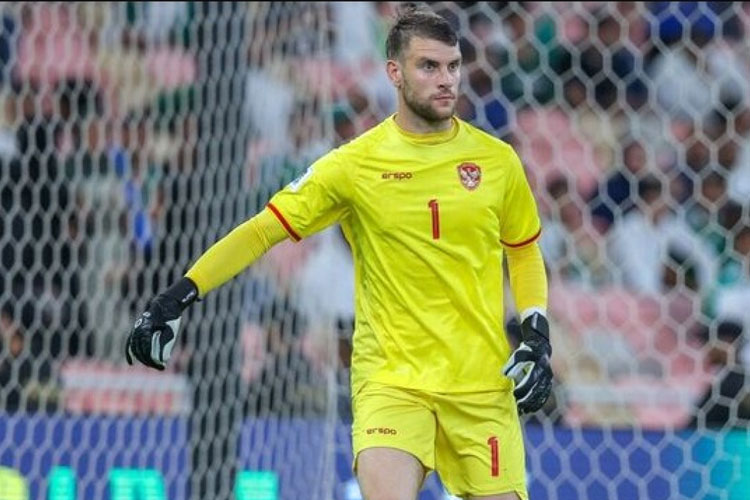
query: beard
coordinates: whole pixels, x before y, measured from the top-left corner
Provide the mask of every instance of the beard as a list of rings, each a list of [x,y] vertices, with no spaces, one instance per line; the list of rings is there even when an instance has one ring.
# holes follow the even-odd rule
[[[405,105],[415,114],[424,120],[430,123],[441,122],[453,116],[455,109],[456,102],[454,101],[452,106],[449,109],[439,110],[434,107],[430,99],[420,100],[413,91],[409,83],[405,79],[404,84],[403,96]]]

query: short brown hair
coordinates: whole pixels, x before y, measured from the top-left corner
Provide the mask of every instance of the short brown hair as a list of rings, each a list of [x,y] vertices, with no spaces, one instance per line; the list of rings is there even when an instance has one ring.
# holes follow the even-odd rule
[[[405,47],[407,47],[412,37],[419,37],[439,41],[452,46],[458,43],[457,33],[446,19],[418,3],[406,3],[401,6],[395,23],[390,30],[386,42],[386,55],[388,59],[395,59],[399,57]]]

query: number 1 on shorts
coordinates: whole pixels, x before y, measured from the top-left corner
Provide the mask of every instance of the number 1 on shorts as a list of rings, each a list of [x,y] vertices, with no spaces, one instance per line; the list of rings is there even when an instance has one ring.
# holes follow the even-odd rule
[[[499,445],[497,437],[493,436],[488,439],[487,442],[490,448],[491,456],[491,477],[499,477]]]

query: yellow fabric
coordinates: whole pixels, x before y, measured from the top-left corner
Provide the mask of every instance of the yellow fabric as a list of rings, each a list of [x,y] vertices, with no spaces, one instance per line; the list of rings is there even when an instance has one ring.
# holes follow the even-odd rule
[[[529,499],[526,488],[524,444],[515,399],[510,391],[499,391],[457,394],[426,393],[416,390],[369,383],[353,398],[354,420],[352,434],[356,471],[356,458],[362,450],[375,447],[397,448],[413,455],[429,470],[437,470],[443,483],[451,494],[463,498],[494,495],[514,491],[524,500]],[[497,454],[493,471],[493,446]]]
[[[292,233],[303,238],[339,221],[352,249],[355,269],[356,319],[352,365],[352,388],[355,393],[366,380],[436,392],[461,392],[508,389],[513,383],[498,373],[511,352],[503,330],[502,244],[515,245],[534,241],[541,229],[536,207],[521,164],[511,146],[457,119],[449,131],[419,136],[402,131],[391,117],[355,140],[331,152],[313,164],[303,176],[275,195],[269,204]],[[466,172],[482,170],[478,181]]]
[[[352,399],[353,424],[352,429],[352,441],[354,461],[353,468],[356,473],[357,457],[362,450],[374,447],[385,447],[399,449],[416,457],[426,469],[432,470],[436,468],[435,458],[436,420],[433,410],[420,392],[414,390],[388,386],[374,383],[370,383]]]
[[[274,245],[287,238],[287,234],[277,219],[267,208],[255,216],[238,226],[203,253],[186,274],[197,286],[201,297],[210,291],[228,281],[241,272]]]
[[[511,288],[517,309],[521,313],[531,308],[538,308],[546,311],[547,303],[547,278],[543,258],[538,243],[534,243],[515,248],[506,248],[506,254]]]

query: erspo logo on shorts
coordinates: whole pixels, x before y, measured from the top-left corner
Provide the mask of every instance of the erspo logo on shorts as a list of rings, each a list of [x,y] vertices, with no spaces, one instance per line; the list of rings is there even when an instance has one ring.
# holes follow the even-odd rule
[[[397,431],[395,429],[389,428],[380,427],[376,428],[369,428],[365,431],[367,435],[377,434],[388,435],[396,435]]]

